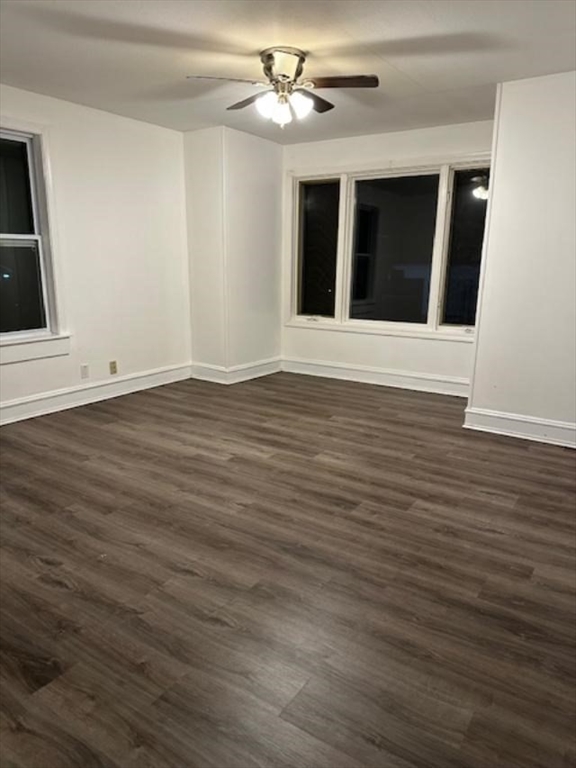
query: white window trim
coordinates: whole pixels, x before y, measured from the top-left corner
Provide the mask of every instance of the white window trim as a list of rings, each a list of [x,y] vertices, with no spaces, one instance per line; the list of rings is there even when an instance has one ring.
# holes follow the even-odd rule
[[[3,239],[35,240],[39,242],[43,292],[47,323],[47,328],[13,332],[0,334],[0,365],[71,354],[71,334],[68,328],[62,286],[64,282],[61,263],[57,256],[59,252],[50,157],[50,130],[48,126],[26,121],[2,113],[0,117],[0,130],[6,134],[15,134],[17,138],[28,139],[31,181],[35,235],[6,235]]]
[[[290,287],[285,299],[289,302],[285,312],[284,327],[434,340],[473,343],[475,335],[475,326],[459,326],[441,323],[447,269],[454,171],[480,167],[491,167],[490,152],[483,152],[457,156],[430,159],[376,169],[372,166],[369,170],[342,168],[310,173],[291,171],[287,172],[285,190],[285,209],[290,225],[287,232],[286,255],[290,265]],[[427,174],[440,174],[436,225],[434,238],[427,323],[401,323],[386,321],[355,319],[349,317],[352,247],[355,203],[354,196],[355,182],[372,178],[399,177]],[[298,190],[300,182],[340,179],[339,227],[337,248],[335,318],[298,314],[299,261],[299,221]]]
[[[71,335],[65,333],[57,334],[45,331],[43,336],[38,333],[26,336],[26,332],[20,332],[9,334],[3,334],[0,343],[0,366],[32,360],[69,355],[71,350]]]

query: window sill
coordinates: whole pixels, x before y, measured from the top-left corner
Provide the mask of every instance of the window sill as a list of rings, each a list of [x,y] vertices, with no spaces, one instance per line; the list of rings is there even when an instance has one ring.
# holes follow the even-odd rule
[[[475,335],[473,328],[458,327],[453,330],[448,330],[444,327],[436,329],[430,329],[426,327],[409,329],[404,326],[398,329],[387,323],[376,321],[350,321],[343,323],[324,318],[320,319],[312,318],[293,318],[284,325],[289,328],[306,329],[372,335],[387,336],[467,343],[473,343]]]
[[[0,337],[0,365],[12,364],[37,359],[64,356],[70,354],[71,344],[70,334],[50,334],[36,335],[15,334]]]

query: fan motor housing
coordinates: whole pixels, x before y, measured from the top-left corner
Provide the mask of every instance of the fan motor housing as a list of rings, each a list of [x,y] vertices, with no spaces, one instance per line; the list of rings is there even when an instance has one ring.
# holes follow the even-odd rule
[[[299,78],[302,73],[304,63],[306,59],[306,54],[299,49],[286,46],[265,49],[259,54],[262,62],[265,75],[272,82],[293,82]]]

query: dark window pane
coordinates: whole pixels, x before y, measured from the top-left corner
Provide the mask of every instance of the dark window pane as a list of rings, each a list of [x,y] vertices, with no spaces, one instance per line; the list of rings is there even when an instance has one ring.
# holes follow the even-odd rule
[[[9,332],[42,328],[46,326],[45,308],[42,295],[39,257],[37,245],[33,242],[3,241],[0,248],[0,332]]]
[[[356,183],[355,250],[353,257],[352,295],[350,318],[419,323],[426,323],[427,319],[431,266],[437,207],[439,175],[427,175],[362,181]]]
[[[369,254],[361,253],[355,255],[354,281],[353,286],[353,301],[364,301],[369,299],[371,270],[372,264]]]
[[[373,279],[374,263],[376,254],[378,227],[378,208],[372,206],[358,205],[356,212],[355,243],[352,297],[354,302],[365,302],[371,298],[371,292],[373,285]]]
[[[454,176],[453,200],[443,319],[443,323],[458,325],[474,325],[476,309],[482,248],[487,200],[474,194],[474,190],[487,190],[489,182],[489,168],[457,171]]]
[[[377,232],[377,221],[378,209],[373,207],[359,205],[357,211],[356,244],[356,252],[363,254],[372,254],[375,244],[375,239]]]
[[[339,180],[327,182],[301,183],[300,188],[300,289],[298,313],[306,315],[319,315],[333,317],[335,308],[335,295],[339,200],[340,188]]]
[[[0,232],[7,234],[34,234],[34,229],[27,150],[26,144],[23,142],[0,138]]]

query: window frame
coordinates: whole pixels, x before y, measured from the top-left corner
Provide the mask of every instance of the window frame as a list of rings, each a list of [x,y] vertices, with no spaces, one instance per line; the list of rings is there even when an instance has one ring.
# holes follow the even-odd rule
[[[342,314],[345,323],[349,323],[361,328],[368,324],[378,323],[382,328],[396,327],[400,330],[424,329],[430,327],[430,305],[433,293],[434,264],[436,255],[438,220],[440,215],[441,201],[442,174],[438,168],[430,167],[422,170],[414,169],[400,173],[391,170],[380,174],[351,174],[352,186],[348,220],[348,228],[345,256],[346,264]],[[352,285],[353,253],[351,253],[354,243],[354,232],[356,201],[355,189],[356,182],[379,178],[406,178],[412,176],[425,176],[423,175],[438,176],[438,196],[431,264],[430,289],[427,318],[427,323],[416,323],[361,319],[350,318],[350,312]],[[350,287],[346,292],[346,285]]]
[[[294,302],[294,311],[298,317],[307,317],[310,315],[303,315],[298,313],[301,297],[303,265],[301,261],[303,251],[304,239],[304,233],[303,229],[299,224],[304,208],[304,201],[300,194],[300,189],[304,187],[307,182],[320,183],[324,183],[339,182],[339,188],[338,221],[337,240],[335,292],[335,313],[336,308],[338,285],[338,257],[340,245],[339,239],[340,235],[340,227],[339,223],[342,210],[341,206],[342,200],[342,183],[339,175],[332,177],[317,179],[300,179],[297,184],[295,202],[296,207],[295,212],[296,251],[295,264],[295,274],[294,283],[295,287]],[[325,320],[333,320],[327,315],[314,315]]]
[[[461,164],[450,164],[447,192],[445,228],[443,232],[443,249],[441,257],[441,278],[439,289],[437,312],[437,325],[438,329],[463,328],[471,328],[473,333],[476,326],[459,325],[442,322],[446,298],[448,278],[449,251],[451,243],[451,226],[454,209],[454,201],[453,196],[455,176],[456,171],[475,169],[486,169],[491,170],[491,163],[489,159],[485,162]],[[476,319],[479,299],[478,293],[476,309]],[[484,224],[486,228],[487,209]],[[483,253],[481,253],[481,263],[483,257]]]
[[[387,167],[367,170],[349,169],[329,170],[311,173],[288,172],[285,203],[290,212],[286,251],[291,265],[291,279],[284,325],[288,327],[370,334],[473,342],[476,326],[460,326],[442,323],[443,305],[446,287],[454,175],[455,171],[482,167],[491,168],[490,152],[481,152],[404,164],[392,164]],[[427,323],[404,323],[389,321],[350,318],[354,238],[355,198],[355,182],[377,178],[392,178],[422,175],[439,175],[438,201],[432,255]],[[340,199],[337,247],[335,318],[298,314],[300,211],[299,187],[301,182],[310,181],[335,180],[340,179]]]
[[[37,162],[38,150],[34,143],[36,137],[32,134],[0,128],[0,138],[24,144],[26,151],[31,204],[33,233],[25,234],[5,233],[0,231],[0,242],[8,242],[35,243],[38,251],[38,260],[40,272],[41,291],[46,325],[40,328],[28,329],[16,331],[0,332],[0,337],[4,340],[16,339],[24,336],[28,338],[32,335],[37,336],[51,334],[55,319],[52,310],[52,303],[48,288],[50,279],[47,261],[47,252],[49,248],[47,235],[43,231],[39,202],[39,186]]]
[[[20,362],[33,359],[66,355],[70,353],[70,334],[66,329],[64,301],[60,287],[63,282],[61,270],[55,259],[56,229],[54,225],[52,179],[49,158],[49,127],[1,115],[0,120],[0,136],[25,143],[27,148],[29,177],[31,194],[34,234],[20,235],[0,232],[0,239],[10,241],[37,242],[46,323],[45,327],[0,333],[0,364]]]

